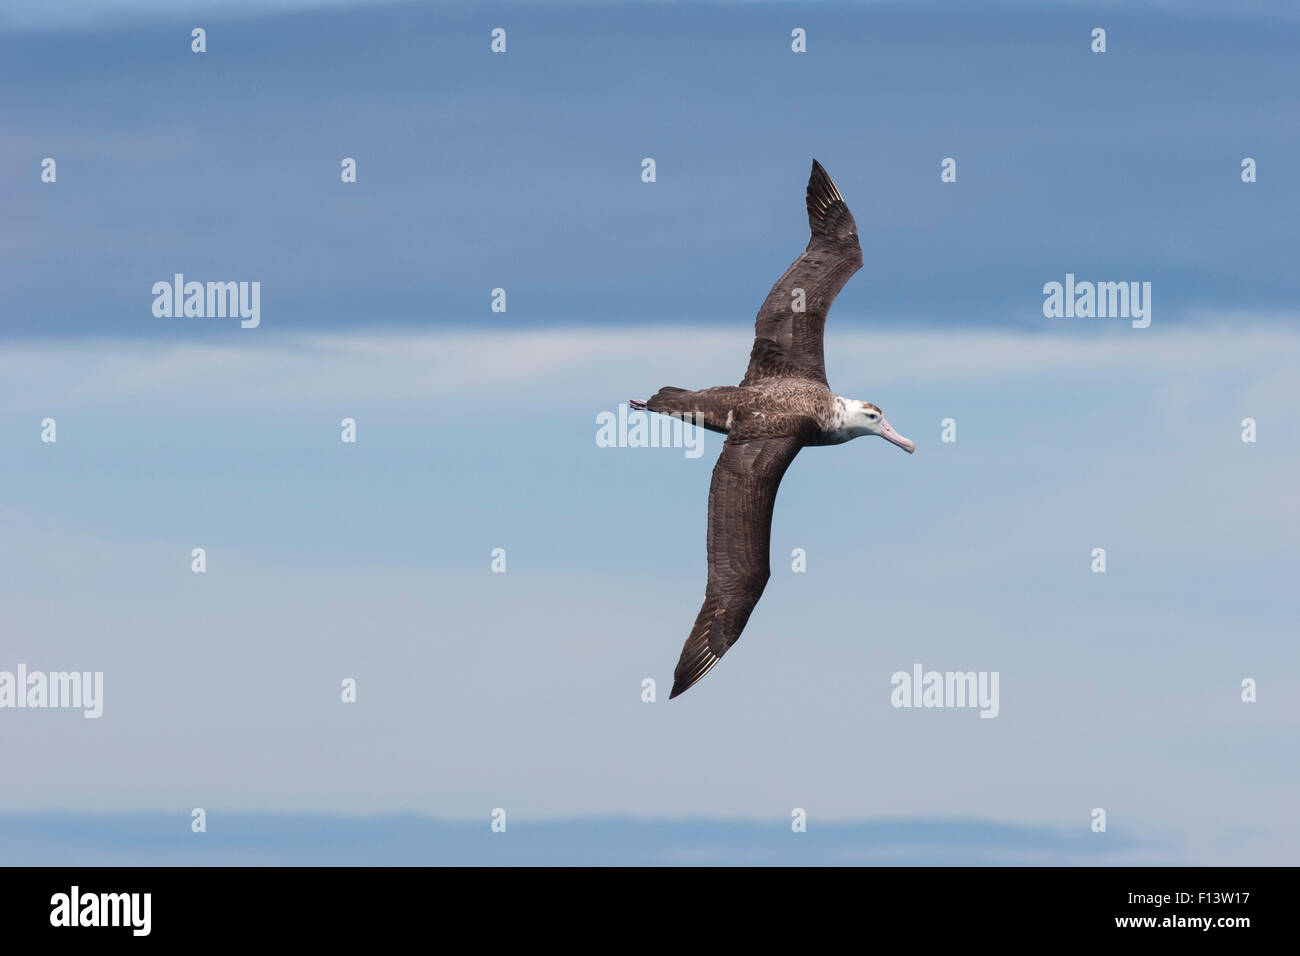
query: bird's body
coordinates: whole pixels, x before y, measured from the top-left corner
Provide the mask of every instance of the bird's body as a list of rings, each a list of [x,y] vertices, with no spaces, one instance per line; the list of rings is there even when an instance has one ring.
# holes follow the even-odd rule
[[[705,599],[678,663],[671,697],[677,697],[707,673],[740,635],[769,578],[770,528],[776,493],[786,469],[804,446],[839,444],[865,434],[879,435],[911,452],[915,445],[895,432],[875,405],[834,395],[825,378],[823,332],[828,308],[841,288],[863,263],[854,220],[826,171],[814,160],[806,195],[811,235],[808,247],[774,285],[757,316],[749,366],[740,385],[691,390],[663,387],[646,402],[632,402],[634,407],[686,418],[728,436],[713,473],[709,497],[707,545],[709,571]]]
[[[692,391],[669,387],[662,389],[644,405],[649,410],[671,415],[694,416],[693,420],[707,429],[726,434],[737,428],[747,433],[761,433],[768,436],[799,434],[805,437],[804,445],[830,445],[842,443],[856,437],[847,426],[854,413],[847,401],[835,395],[828,386],[807,379],[791,378],[772,378],[754,386],[725,386]]]

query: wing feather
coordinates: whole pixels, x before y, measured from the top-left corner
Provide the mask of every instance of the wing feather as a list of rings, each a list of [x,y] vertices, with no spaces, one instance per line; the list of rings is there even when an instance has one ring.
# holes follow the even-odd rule
[[[749,385],[768,378],[789,377],[805,378],[826,384],[823,344],[824,328],[829,306],[851,276],[862,267],[863,259],[855,222],[835,184],[815,159],[805,196],[811,232],[808,246],[772,288],[756,318],[754,342],[747,371],[741,385]]]
[[[803,436],[745,437],[733,433],[727,440],[714,468],[709,497],[707,544],[708,580],[704,601],[675,670],[671,700],[700,680],[739,638],[770,577],[769,554],[771,524],[776,494],[784,473],[804,443]]]

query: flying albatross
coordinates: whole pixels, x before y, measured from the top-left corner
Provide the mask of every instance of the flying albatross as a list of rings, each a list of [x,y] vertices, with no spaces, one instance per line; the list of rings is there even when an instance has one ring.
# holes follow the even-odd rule
[[[630,406],[690,420],[728,436],[713,471],[709,495],[707,538],[708,577],[705,598],[677,665],[670,700],[698,682],[739,638],[770,577],[769,542],[775,496],[784,473],[802,447],[840,444],[862,435],[877,435],[912,453],[915,444],[897,433],[875,404],[836,396],[828,386],[824,364],[823,335],[827,312],[836,295],[863,263],[855,222],[840,193],[822,166],[814,159],[806,195],[811,236],[807,247],[770,291],[757,316],[748,369],[740,385],[691,390],[665,386],[647,401],[631,400]]]

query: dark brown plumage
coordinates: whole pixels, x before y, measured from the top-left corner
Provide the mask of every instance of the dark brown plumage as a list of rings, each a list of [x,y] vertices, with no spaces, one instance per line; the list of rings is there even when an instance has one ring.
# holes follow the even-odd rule
[[[663,387],[647,402],[634,405],[665,414],[694,415],[704,427],[729,435],[713,471],[709,497],[707,542],[708,576],[705,599],[677,664],[671,698],[675,698],[702,678],[739,638],[768,581],[770,532],[775,498],[784,473],[800,449],[808,445],[838,444],[866,431],[849,427],[868,405],[856,401],[851,409],[830,391],[825,375],[823,333],[828,309],[841,288],[863,263],[856,225],[840,193],[819,163],[814,159],[806,196],[811,235],[807,248],[773,286],[757,315],[751,357],[742,384],[692,391],[674,387]]]
[[[729,436],[713,472],[709,496],[707,547],[709,568],[705,600],[679,658],[670,699],[678,696],[706,674],[740,636],[770,577],[769,550],[771,521],[777,489],[786,470],[804,443],[799,435],[748,438],[735,434]]]
[[[827,386],[823,350],[823,333],[829,306],[851,276],[863,265],[856,224],[836,186],[815,159],[805,195],[811,234],[808,246],[773,287],[756,317],[755,339],[743,386],[772,378],[790,376],[812,380]],[[804,291],[804,312],[793,310],[796,288]]]

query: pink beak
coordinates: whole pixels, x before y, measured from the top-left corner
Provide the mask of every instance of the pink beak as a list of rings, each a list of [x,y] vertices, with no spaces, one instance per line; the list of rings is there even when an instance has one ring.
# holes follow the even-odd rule
[[[915,447],[914,442],[898,434],[888,422],[882,419],[881,426],[881,437],[903,449],[909,453],[914,453]]]

